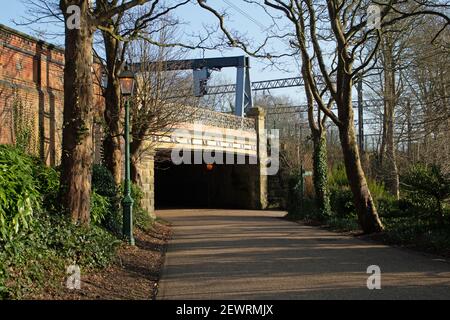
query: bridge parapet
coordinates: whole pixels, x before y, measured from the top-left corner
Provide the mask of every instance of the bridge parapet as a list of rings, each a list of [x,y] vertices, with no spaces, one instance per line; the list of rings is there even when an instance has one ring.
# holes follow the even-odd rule
[[[197,150],[207,150],[232,153],[245,154],[251,156],[257,156],[258,127],[255,117],[247,118],[202,108],[196,108],[188,106],[178,106],[180,109],[177,114],[176,122],[172,127],[160,132],[154,133],[151,138],[147,143],[151,144],[154,150],[184,149]]]
[[[201,123],[206,126],[216,127],[228,129],[241,130],[255,132],[256,128],[256,123],[254,118],[241,117],[231,114],[224,113],[216,111],[203,108],[195,108],[187,106],[183,106],[184,112],[188,120],[184,122]]]

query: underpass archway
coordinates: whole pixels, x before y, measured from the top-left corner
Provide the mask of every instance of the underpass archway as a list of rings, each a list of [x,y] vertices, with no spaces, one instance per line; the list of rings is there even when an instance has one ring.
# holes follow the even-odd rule
[[[238,155],[223,155],[234,159],[233,163],[215,164],[200,163],[174,164],[168,156],[168,151],[164,150],[155,153],[155,208],[226,208],[259,209],[263,207],[261,203],[260,172],[257,160],[247,156],[241,157],[241,162],[244,158],[244,163],[238,163]],[[200,153],[203,151],[195,151]]]

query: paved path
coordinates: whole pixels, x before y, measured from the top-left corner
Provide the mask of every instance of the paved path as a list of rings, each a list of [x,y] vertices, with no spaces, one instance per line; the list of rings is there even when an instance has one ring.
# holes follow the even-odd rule
[[[174,235],[167,252],[166,261],[159,289],[158,299],[450,299],[450,264],[434,257],[405,250],[385,246],[322,230],[318,228],[305,226],[279,219],[284,213],[271,211],[212,210],[164,210],[157,212],[159,216],[172,222],[174,226]],[[366,284],[368,276],[366,272],[369,265],[379,265],[382,273],[381,290],[368,290]]]

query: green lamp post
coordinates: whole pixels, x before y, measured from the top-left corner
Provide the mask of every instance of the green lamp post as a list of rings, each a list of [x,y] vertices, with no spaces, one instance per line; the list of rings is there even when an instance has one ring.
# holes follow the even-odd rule
[[[125,174],[124,197],[122,201],[123,209],[123,235],[130,245],[134,245],[135,243],[133,233],[133,215],[132,211],[134,202],[131,196],[130,161],[130,121],[129,116],[130,100],[133,93],[135,80],[134,73],[126,66],[123,72],[119,76],[122,97],[124,97],[125,107]]]

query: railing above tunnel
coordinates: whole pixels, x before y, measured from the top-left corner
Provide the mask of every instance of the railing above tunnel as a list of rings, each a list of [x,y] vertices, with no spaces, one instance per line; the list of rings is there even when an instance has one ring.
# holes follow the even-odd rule
[[[254,118],[241,117],[231,114],[224,113],[204,108],[196,108],[188,106],[182,106],[183,110],[185,110],[185,119],[184,123],[201,123],[206,126],[210,126],[224,128],[229,129],[249,131],[254,132],[256,129],[256,123]]]

